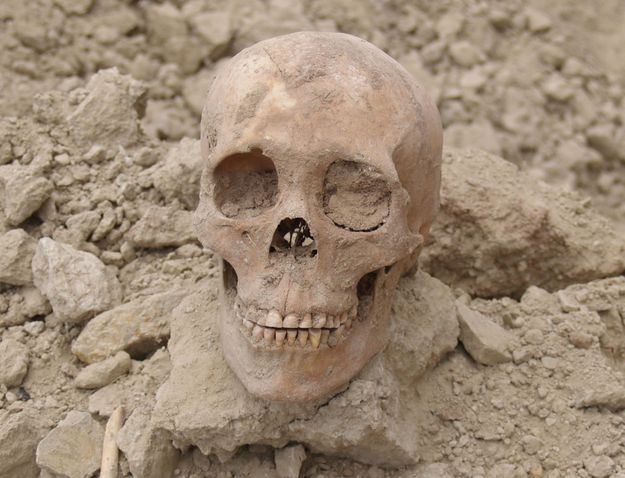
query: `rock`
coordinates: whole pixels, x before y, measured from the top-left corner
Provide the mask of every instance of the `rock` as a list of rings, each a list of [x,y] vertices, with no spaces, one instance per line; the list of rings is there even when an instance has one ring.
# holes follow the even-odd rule
[[[140,136],[139,118],[143,115],[145,86],[128,75],[121,75],[116,68],[100,71],[91,77],[86,87],[88,93],[84,99],[68,117],[68,121],[74,141],[81,147],[91,148],[95,143],[110,150],[116,150],[120,145],[125,147],[136,143]]]
[[[29,410],[25,410],[21,412],[3,415],[3,410],[0,410],[0,477],[5,478],[34,478],[38,476],[39,469],[35,461],[35,451],[38,443],[46,432],[44,424],[39,413]]]
[[[618,159],[622,153],[620,150],[619,145],[615,142],[616,132],[613,124],[609,123],[604,123],[593,126],[586,131],[586,138],[589,146],[597,151],[607,160]]]
[[[422,426],[426,422],[420,414],[427,410],[419,406],[418,379],[443,356],[455,348],[458,332],[452,293],[447,287],[419,271],[415,277],[402,279],[396,294],[391,344],[383,353],[376,357],[346,389],[328,401],[296,405],[264,401],[248,394],[226,363],[222,355],[215,319],[217,312],[215,283],[207,284],[185,299],[173,312],[172,335],[168,345],[172,359],[172,371],[158,392],[152,420],[156,426],[168,430],[179,448],[194,444],[205,456],[215,453],[230,456],[240,446],[257,443],[281,448],[295,441],[312,452],[347,457],[363,462],[392,467],[417,462],[420,437],[427,433]]]
[[[89,365],[81,370],[75,379],[75,385],[77,388],[90,389],[100,388],[114,381],[120,376],[128,372],[131,365],[131,359],[127,352],[121,351],[113,356],[100,362]]]
[[[21,287],[12,298],[9,310],[4,314],[0,314],[0,327],[5,327],[24,324],[26,321],[38,316],[44,316],[48,314],[52,311],[50,304],[46,297],[35,287]]]
[[[42,177],[40,173],[29,167],[17,166],[11,164],[0,167],[0,198],[3,198],[4,208],[4,213],[8,224],[16,226],[22,223],[36,212],[49,197],[54,187],[52,183],[47,179]]]
[[[550,29],[552,25],[550,18],[543,12],[539,10],[530,7],[525,10],[526,23],[527,27],[530,31],[534,33],[538,33],[546,31]]]
[[[169,2],[161,4],[150,4],[145,9],[148,33],[151,41],[158,43],[164,42],[173,37],[183,37],[187,35],[187,26],[181,11]]]
[[[177,246],[197,240],[195,232],[193,228],[193,215],[191,212],[170,207],[150,206],[143,216],[130,230],[127,237],[136,246],[146,248],[159,248]]]
[[[574,90],[561,75],[554,73],[548,77],[542,85],[542,89],[545,95],[550,99],[559,102],[565,102],[572,98],[575,92]]]
[[[306,451],[302,445],[292,445],[284,448],[275,450],[274,455],[274,459],[276,467],[276,473],[279,478],[299,478],[301,467],[303,462],[306,458]]]
[[[194,29],[207,44],[209,57],[213,60],[219,59],[225,53],[232,40],[234,32],[233,27],[233,23],[230,11],[212,11],[210,12],[202,12],[191,17],[190,22]]]
[[[615,387],[607,390],[593,390],[587,393],[586,396],[579,400],[575,405],[579,408],[586,408],[591,407],[604,408],[616,413],[625,410],[625,387]]]
[[[471,67],[484,61],[485,57],[482,51],[474,45],[464,39],[451,44],[449,48],[449,54],[453,61],[459,65],[465,67]]]
[[[170,149],[163,161],[150,170],[150,176],[155,187],[163,197],[167,204],[176,199],[180,200],[188,209],[195,209],[198,203],[200,178],[203,168],[203,162],[200,150],[200,141],[188,138],[184,138],[180,143]]]
[[[440,212],[432,228],[430,239],[422,254],[422,267],[448,285],[461,288],[475,296],[519,296],[531,285],[537,285],[549,291],[557,290],[573,284],[621,274],[625,269],[625,239],[619,236],[606,220],[592,211],[576,193],[559,190],[537,181],[507,161],[492,155],[474,150],[467,151],[449,150],[444,153]]]
[[[28,370],[29,360],[29,353],[27,347],[14,339],[6,338],[0,344],[0,384],[4,384],[8,388],[16,387],[20,386]]]
[[[117,435],[117,444],[126,457],[133,478],[168,478],[172,477],[179,458],[179,452],[173,445],[169,436],[165,431],[154,428],[150,422],[150,415],[142,408],[136,408]]]
[[[598,456],[590,456],[584,459],[584,467],[591,477],[596,478],[605,478],[610,477],[616,466],[613,460],[609,456],[603,455]]]
[[[89,413],[72,410],[67,415],[39,444],[36,451],[36,463],[44,470],[50,473],[68,478],[89,478],[99,469],[102,451],[102,443],[104,436],[104,429],[98,422],[93,419]]]
[[[490,153],[500,155],[503,151],[496,131],[490,122],[483,120],[478,120],[468,124],[454,123],[445,129],[445,141],[447,145],[459,148],[471,147],[483,150]]]
[[[160,347],[169,337],[171,312],[188,292],[181,289],[175,290],[133,300],[101,314],[92,319],[73,343],[71,348],[73,353],[82,361],[88,363],[98,362],[123,350],[127,351],[132,357],[142,358]]]
[[[112,308],[121,302],[122,294],[120,283],[115,274],[114,269],[108,268],[94,255],[83,251],[79,251],[68,245],[57,242],[49,238],[43,238],[39,241],[32,265],[35,285],[48,299],[57,318],[63,322],[80,322],[99,312]]]
[[[32,275],[31,262],[34,255],[37,243],[31,236],[21,229],[14,229],[0,236],[0,282],[18,286],[32,284]]]
[[[494,365],[510,361],[512,358],[509,350],[514,340],[514,336],[509,332],[483,315],[471,309],[459,301],[457,303],[458,317],[460,328],[460,340],[471,357],[478,362],[484,365]]]

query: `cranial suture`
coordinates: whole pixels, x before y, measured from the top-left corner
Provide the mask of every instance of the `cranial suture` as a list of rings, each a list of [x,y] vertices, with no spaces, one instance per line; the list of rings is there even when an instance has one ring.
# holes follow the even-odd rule
[[[388,342],[391,300],[400,276],[413,269],[439,205],[442,135],[440,116],[433,101],[397,62],[368,42],[346,34],[302,32],[266,40],[240,52],[220,69],[209,91],[202,118],[201,139],[205,167],[195,225],[200,241],[222,257],[222,284],[219,322],[223,353],[230,367],[250,393],[270,400],[307,401],[322,398],[343,388]]]

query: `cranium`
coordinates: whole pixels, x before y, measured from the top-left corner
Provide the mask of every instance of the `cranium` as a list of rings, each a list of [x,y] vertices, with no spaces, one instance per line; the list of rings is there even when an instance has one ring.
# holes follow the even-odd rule
[[[424,91],[397,62],[368,42],[346,34],[302,32],[265,40],[237,54],[218,73],[210,89],[202,116],[201,143],[205,166],[195,227],[201,242],[221,256],[223,285],[220,296],[220,330],[223,352],[228,363],[248,391],[267,400],[306,401],[324,397],[343,388],[388,342],[392,295],[401,275],[414,268],[421,248],[437,210],[439,198],[442,133],[438,110]]]

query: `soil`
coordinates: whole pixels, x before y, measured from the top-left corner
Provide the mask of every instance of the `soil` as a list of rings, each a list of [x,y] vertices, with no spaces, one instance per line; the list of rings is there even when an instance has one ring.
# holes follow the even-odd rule
[[[619,0],[589,3],[566,0],[431,2],[427,1],[289,0],[174,0],[164,3],[124,0],[3,0],[0,4],[0,260],[0,420],[0,477],[63,476],[50,456],[35,458],[36,446],[72,411],[89,412],[102,426],[120,402],[128,409],[149,410],[171,367],[167,348],[170,314],[185,293],[217,276],[217,259],[196,241],[190,215],[197,205],[201,164],[197,139],[204,97],[217,68],[240,50],[264,38],[299,30],[342,31],[364,37],[393,56],[434,95],[442,116],[446,146],[479,148],[516,164],[530,179],[575,192],[576,201],[606,217],[615,237],[625,233],[625,61],[625,4]],[[476,477],[621,478],[625,476],[625,327],[625,279],[620,270],[613,277],[571,285],[557,277],[547,285],[528,282],[529,272],[514,286],[507,270],[505,287],[493,279],[483,294],[474,280],[449,282],[457,301],[471,307],[514,339],[503,363],[486,365],[475,360],[466,341],[410,387],[418,389],[419,400],[407,407],[422,410],[421,452],[410,466],[381,466],[306,448],[301,477]],[[250,443],[236,452],[205,455],[196,447],[163,451],[160,432],[134,440],[129,427],[121,445],[120,476],[275,477],[278,456],[271,445]],[[87,365],[123,351],[130,353],[131,365],[120,375],[100,366],[94,388],[79,388],[75,379]],[[38,241],[44,236],[69,246],[67,259],[59,266],[29,267]],[[387,213],[385,192],[380,190],[365,218],[335,217],[336,224],[356,230],[377,228]],[[269,205],[274,199],[275,177],[258,173],[266,194],[259,200]],[[256,198],[241,196],[242,204],[223,204],[223,209],[242,214]],[[339,200],[356,201],[357,189],[329,195],[327,207]],[[281,476],[297,476],[298,460],[280,464]],[[566,254],[584,255],[562,242],[558,264],[566,264]],[[37,264],[54,264],[54,253],[37,250]],[[436,232],[441,244],[460,234]],[[85,458],[83,476],[98,475]],[[530,198],[528,190],[518,189],[520,203]],[[97,268],[100,279],[92,283],[86,277]],[[150,422],[136,414],[133,427]],[[86,279],[67,276],[79,269]],[[80,415],[90,430],[99,428]],[[374,173],[364,179],[377,185]],[[470,263],[481,262],[476,252]]]

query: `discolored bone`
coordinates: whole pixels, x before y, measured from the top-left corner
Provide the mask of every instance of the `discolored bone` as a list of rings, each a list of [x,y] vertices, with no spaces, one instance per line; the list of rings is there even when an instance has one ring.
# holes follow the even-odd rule
[[[219,320],[223,352],[230,366],[250,393],[272,400],[307,401],[326,396],[344,387],[388,342],[390,303],[399,277],[414,267],[439,204],[442,133],[438,111],[425,92],[397,62],[371,44],[347,34],[302,32],[263,41],[239,53],[219,72],[210,89],[203,112],[201,132],[202,153],[205,164],[195,224],[199,240],[222,257],[222,285]]]

